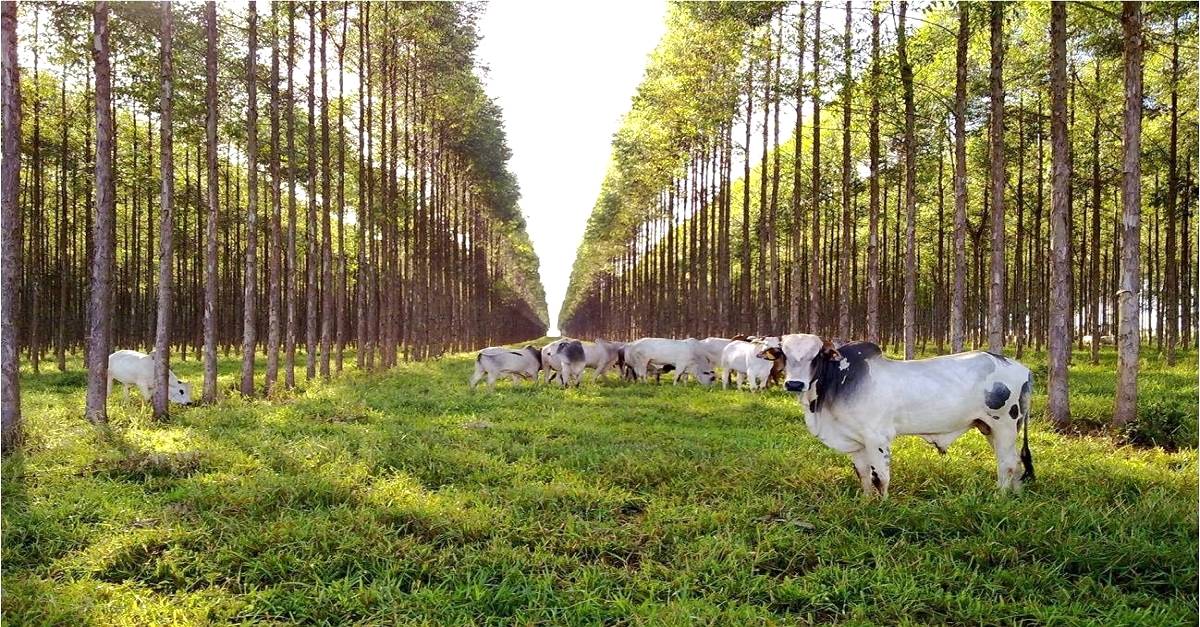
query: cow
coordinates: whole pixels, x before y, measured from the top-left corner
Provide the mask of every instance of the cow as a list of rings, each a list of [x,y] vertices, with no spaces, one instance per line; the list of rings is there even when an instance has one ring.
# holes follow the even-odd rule
[[[470,388],[474,390],[480,379],[487,375],[489,389],[494,390],[497,379],[503,376],[510,376],[513,383],[517,383],[519,378],[531,379],[536,382],[542,367],[541,351],[535,346],[529,345],[521,349],[516,350],[503,347],[490,347],[480,350],[477,355],[475,371],[469,382]]]
[[[545,383],[558,382],[560,386],[567,386],[574,380],[577,385],[586,365],[586,357],[583,353],[583,346],[580,341],[569,338],[561,338],[544,346],[541,350],[542,365],[545,370]],[[576,343],[578,347],[578,354],[575,347]],[[569,344],[572,348],[568,349]]]
[[[594,381],[602,377],[609,369],[619,365],[621,361],[623,344],[598,339],[594,342],[583,344],[586,367],[594,369]]]
[[[951,443],[972,427],[984,433],[997,457],[998,486],[1001,491],[1019,491],[1023,483],[1034,479],[1033,461],[1028,444],[1028,425],[1032,379],[1029,368],[1000,354],[976,351],[912,361],[896,361],[885,357],[875,343],[854,342],[837,348],[815,336],[798,334],[783,337],[782,347],[787,361],[785,390],[795,394],[803,407],[807,429],[829,447],[851,456],[864,493],[886,497],[890,480],[891,443],[896,436],[913,435],[922,438],[944,455]],[[1017,456],[1018,431],[1024,426],[1024,445]],[[1024,473],[1018,476],[1018,466],[1024,466]]]
[[[1099,339],[1099,345],[1112,346],[1116,344],[1116,338],[1112,335],[1101,335]],[[1093,335],[1083,335],[1082,341],[1084,344],[1089,345],[1093,342]]]
[[[747,378],[749,389],[756,391],[765,388],[777,361],[783,354],[778,336],[752,340],[735,340],[727,344],[722,352],[719,365],[723,369],[722,380],[722,389],[727,389],[731,376],[736,378],[735,388],[741,389],[743,376]]]
[[[136,386],[145,400],[151,400],[156,384],[154,373],[154,353],[146,354],[132,350],[118,350],[109,355],[108,364],[107,394],[111,395],[114,379],[123,385],[125,400],[128,401],[130,384]],[[192,401],[192,384],[178,380],[175,372],[168,370],[168,400],[174,404],[189,405]]]
[[[627,344],[622,344],[618,350],[618,357],[617,366],[621,374],[621,378],[626,381],[637,381],[637,376],[634,370],[626,359]],[[671,364],[665,364],[660,368],[651,364],[648,368],[647,375],[655,376],[656,383],[660,382],[661,375],[673,371],[675,367]]]
[[[566,387],[573,384],[577,387],[580,385],[584,371],[587,365],[586,353],[583,343],[578,340],[569,339],[559,342],[555,351],[556,360],[559,366],[558,376],[561,386]]]
[[[695,376],[700,383],[705,386],[711,385],[715,378],[712,365],[700,341],[693,338],[682,340],[659,338],[642,338],[626,345],[626,360],[637,380],[645,380],[648,374],[654,374],[654,370],[666,371],[668,365],[676,372],[672,382],[677,385],[683,375],[689,373]]]

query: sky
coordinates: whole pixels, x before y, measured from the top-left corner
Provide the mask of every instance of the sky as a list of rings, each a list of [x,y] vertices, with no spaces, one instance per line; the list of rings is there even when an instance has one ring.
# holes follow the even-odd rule
[[[642,0],[579,3],[542,1],[494,0],[488,3],[479,25],[482,38],[477,57],[487,69],[483,77],[487,91],[502,107],[508,141],[513,153],[510,163],[522,193],[520,204],[540,263],[540,275],[546,290],[551,335],[558,335],[557,319],[579,243],[608,166],[612,136],[631,104],[649,55],[665,32],[666,3]]]

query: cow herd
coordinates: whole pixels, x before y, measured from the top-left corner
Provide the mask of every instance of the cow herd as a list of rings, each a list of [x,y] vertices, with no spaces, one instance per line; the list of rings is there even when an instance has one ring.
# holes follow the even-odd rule
[[[625,380],[644,382],[670,372],[676,385],[690,376],[706,387],[712,385],[720,369],[723,388],[733,379],[736,387],[759,391],[776,382],[802,405],[808,431],[829,447],[850,456],[865,494],[888,495],[892,440],[901,435],[919,436],[943,455],[956,439],[972,428],[985,435],[996,456],[999,490],[1016,491],[1035,476],[1028,438],[1032,376],[1028,367],[997,353],[975,351],[911,361],[892,360],[883,355],[879,347],[869,342],[835,343],[807,333],[768,337],[739,335],[732,338],[681,339],[643,338],[627,343],[562,338],[542,347],[528,346],[518,349],[491,347],[478,352],[470,385],[473,389],[484,377],[493,390],[497,379],[543,381],[564,387],[580,385],[587,369],[594,369],[594,381],[614,369]]]

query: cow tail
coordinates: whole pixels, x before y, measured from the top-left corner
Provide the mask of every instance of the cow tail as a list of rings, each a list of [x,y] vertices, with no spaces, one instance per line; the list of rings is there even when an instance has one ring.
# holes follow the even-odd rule
[[[1030,415],[1030,407],[1029,396],[1031,393],[1033,378],[1031,373],[1028,378],[1027,388],[1030,392],[1022,394],[1019,399],[1020,409],[1024,419],[1024,426],[1023,445],[1020,455],[1022,463],[1024,467],[1024,473],[1021,478],[1022,482],[1029,481],[1033,481],[1035,477],[1034,467],[1028,437],[1031,416]]]

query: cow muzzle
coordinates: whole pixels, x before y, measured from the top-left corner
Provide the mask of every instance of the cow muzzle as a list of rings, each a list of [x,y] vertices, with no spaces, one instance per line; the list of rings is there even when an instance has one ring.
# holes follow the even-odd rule
[[[804,392],[806,388],[806,384],[804,381],[796,380],[789,380],[785,382],[784,387],[787,392],[800,393]]]

